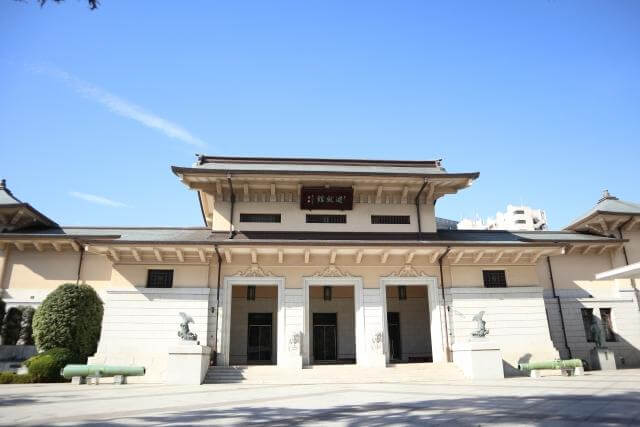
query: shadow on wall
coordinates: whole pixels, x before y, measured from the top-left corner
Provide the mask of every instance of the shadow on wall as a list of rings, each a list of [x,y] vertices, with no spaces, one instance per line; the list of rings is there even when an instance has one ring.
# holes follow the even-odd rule
[[[518,393],[507,396],[485,396],[440,398],[415,401],[376,402],[357,405],[322,405],[318,408],[311,409],[275,406],[269,406],[267,397],[261,407],[255,399],[231,402],[232,408],[194,410],[194,404],[164,408],[167,412],[156,415],[137,415],[141,410],[136,410],[128,418],[126,412],[119,413],[117,419],[93,419],[93,423],[105,426],[138,425],[184,425],[201,424],[240,425],[267,424],[271,426],[285,426],[305,424],[334,424],[357,426],[416,425],[452,423],[458,425],[471,425],[500,423],[511,424],[543,425],[551,422],[558,423],[566,422],[577,425],[588,423],[629,424],[640,414],[640,392],[628,392],[608,395],[570,394],[522,395]],[[24,396],[8,395],[3,398],[3,405],[18,405],[38,402],[25,402]],[[308,398],[319,398],[317,391],[306,393]],[[299,394],[298,398],[304,398],[306,394]]]

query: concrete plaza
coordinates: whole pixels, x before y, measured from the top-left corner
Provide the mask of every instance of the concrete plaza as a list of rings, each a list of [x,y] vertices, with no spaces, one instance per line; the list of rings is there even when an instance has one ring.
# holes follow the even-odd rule
[[[369,426],[442,424],[453,425],[501,424],[506,425],[580,425],[588,424],[640,425],[640,370],[619,370],[611,372],[592,372],[580,377],[547,376],[540,379],[513,378],[497,381],[426,381],[422,382],[277,385],[216,384],[199,386],[132,385],[118,386],[107,384],[96,386],[62,384],[0,385],[0,424],[5,425],[98,425],[105,426],[128,425],[232,425],[265,424],[280,426],[293,425]]]

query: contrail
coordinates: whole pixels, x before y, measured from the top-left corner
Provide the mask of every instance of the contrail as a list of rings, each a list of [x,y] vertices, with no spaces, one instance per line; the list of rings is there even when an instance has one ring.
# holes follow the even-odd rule
[[[150,128],[158,130],[168,136],[197,147],[206,147],[206,144],[200,139],[193,135],[181,126],[145,110],[141,107],[88,82],[81,80],[62,70],[52,67],[37,67],[29,67],[34,72],[48,75],[63,81],[78,93],[103,105],[111,111],[124,117],[132,119]]]
[[[113,207],[127,207],[124,203],[119,202],[100,196],[87,193],[78,192],[74,191],[70,191],[68,195],[93,203]]]

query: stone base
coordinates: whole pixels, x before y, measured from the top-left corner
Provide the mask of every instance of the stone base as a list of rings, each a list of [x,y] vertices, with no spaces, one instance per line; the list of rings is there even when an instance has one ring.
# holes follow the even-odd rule
[[[180,344],[169,348],[168,360],[167,379],[167,384],[184,385],[198,385],[202,383],[207,372],[209,365],[211,351],[210,347],[193,344]]]
[[[122,385],[127,384],[127,377],[124,375],[115,375],[113,378],[113,383],[117,385]]]
[[[584,375],[584,368],[582,367],[578,367],[574,368],[574,375],[576,376],[580,376]]]
[[[81,385],[86,383],[86,381],[84,377],[80,376],[73,376],[72,379],[71,383],[75,385]]]
[[[86,377],[86,384],[91,385],[99,385],[100,381],[100,377],[93,377],[89,376],[91,377]]]
[[[465,377],[472,379],[504,379],[504,373],[500,348],[496,344],[486,340],[473,340],[453,344],[453,359],[455,364],[463,370]]]
[[[607,370],[617,370],[616,365],[614,352],[607,348],[595,348],[590,351],[591,362],[594,369]]]

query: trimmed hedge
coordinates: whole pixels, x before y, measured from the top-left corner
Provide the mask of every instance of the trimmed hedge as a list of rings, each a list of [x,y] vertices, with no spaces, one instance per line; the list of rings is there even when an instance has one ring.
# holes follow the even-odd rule
[[[15,345],[19,338],[20,332],[20,328],[22,317],[22,312],[21,307],[13,307],[8,310],[3,323],[1,333],[2,337],[2,341],[4,345]]]
[[[64,381],[63,377],[60,375],[60,371],[68,364],[77,362],[78,358],[73,352],[68,349],[62,348],[55,348],[33,356],[24,363],[27,366],[29,374],[32,378],[34,382],[59,382]]]
[[[36,311],[33,307],[26,306],[22,308],[22,313],[19,336],[17,343],[19,345],[34,345],[32,322]]]
[[[22,384],[33,383],[34,381],[30,374],[16,374],[12,372],[0,372],[0,384]]]
[[[88,357],[96,352],[97,346],[100,336],[103,313],[103,304],[98,295],[93,288],[87,285],[63,284],[48,295],[36,312],[33,321],[33,335],[35,339],[35,343],[39,351],[45,351],[57,348],[69,349],[73,354],[78,356],[78,363],[85,363]]]

